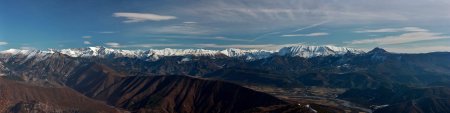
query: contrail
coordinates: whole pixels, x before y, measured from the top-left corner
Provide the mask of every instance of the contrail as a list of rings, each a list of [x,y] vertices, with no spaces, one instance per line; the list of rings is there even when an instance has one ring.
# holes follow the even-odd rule
[[[253,42],[257,40],[261,39],[268,35],[277,34],[282,33],[280,32],[271,32],[269,33],[263,34],[258,36],[252,40],[249,41]]]
[[[329,22],[327,19],[326,21],[324,21],[314,24],[301,28],[298,29],[292,32],[294,32],[301,31],[307,29],[322,25]]]
[[[300,28],[296,30],[291,32],[295,32],[311,28],[319,26],[329,22],[327,19],[326,21],[324,21],[314,24],[301,28]],[[271,32],[269,33],[263,34],[258,36],[252,40],[249,41],[253,42],[257,40],[261,39],[268,35],[279,34],[282,32]]]

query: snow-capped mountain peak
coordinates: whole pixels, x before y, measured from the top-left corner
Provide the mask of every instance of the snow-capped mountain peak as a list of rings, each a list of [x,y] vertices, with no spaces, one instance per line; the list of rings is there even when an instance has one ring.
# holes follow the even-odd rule
[[[34,51],[32,50],[28,50],[14,49],[9,49],[7,50],[1,51],[0,53],[5,54],[10,54],[14,55],[19,54],[28,54]]]
[[[96,46],[98,47],[77,48],[73,49],[65,49],[57,50],[57,52],[73,57],[90,57],[94,56],[103,57],[115,57],[119,56],[126,57],[138,57],[144,52],[140,50],[127,50],[113,49],[100,46]]]
[[[226,49],[219,52],[229,57],[246,57],[246,59],[250,60],[255,59],[259,59],[266,58],[273,54],[274,52],[275,51],[263,50],[255,50],[257,49],[246,50],[234,48],[230,48]]]
[[[296,45],[298,46],[293,46],[281,48],[278,53],[279,55],[284,56],[297,56],[307,58],[315,57],[320,56],[339,55],[344,55],[342,54],[350,53],[357,54],[364,53],[364,51],[350,48],[342,47],[338,47],[330,45],[322,46],[312,46],[300,45]]]

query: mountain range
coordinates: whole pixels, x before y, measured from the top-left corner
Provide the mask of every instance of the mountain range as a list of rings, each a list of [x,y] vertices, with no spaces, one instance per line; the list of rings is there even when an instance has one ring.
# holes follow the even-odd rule
[[[288,98],[283,94],[297,94],[299,88],[308,89],[321,88],[344,89],[343,93],[337,93],[330,99],[350,101],[359,107],[370,108],[373,112],[387,113],[408,112],[425,113],[445,113],[450,111],[449,91],[450,73],[450,52],[441,52],[414,54],[390,53],[381,48],[375,48],[370,51],[331,46],[311,46],[300,45],[281,48],[277,50],[248,50],[238,49],[212,50],[198,49],[124,50],[101,47],[95,47],[68,49],[31,50],[9,49],[0,52],[0,72],[2,83],[0,87],[4,95],[0,100],[10,102],[0,107],[3,111],[20,112],[27,110],[46,112],[62,111],[67,112],[207,112],[221,112],[225,113],[244,112],[344,112],[350,109],[353,113],[359,110],[324,104],[299,100]],[[52,95],[56,98],[74,97],[74,99],[64,99],[58,100],[52,99],[47,95]],[[272,93],[277,87],[288,91],[280,93]],[[30,90],[15,91],[11,87]],[[253,90],[268,88],[270,90],[258,91]],[[16,96],[19,92],[23,96]],[[307,97],[311,93],[304,93]],[[296,97],[301,95],[287,96]]]
[[[222,50],[191,49],[174,49],[168,48],[164,49],[136,50],[124,50],[107,48],[102,46],[82,48],[64,49],[57,50],[51,49],[43,51],[39,50],[30,50],[10,49],[2,51],[0,53],[5,54],[15,55],[19,54],[26,55],[33,57],[34,55],[38,55],[43,56],[47,54],[59,53],[73,57],[109,57],[114,58],[123,57],[145,59],[156,60],[161,57],[170,56],[218,56],[237,57],[241,57],[249,60],[253,60],[266,58],[274,55],[289,56],[298,56],[307,58],[319,56],[342,55],[348,53],[357,54],[364,53],[364,51],[350,48],[331,46],[311,46],[299,45],[297,46],[284,47],[280,49],[275,51],[271,50],[267,50],[247,49],[246,50],[233,48]]]

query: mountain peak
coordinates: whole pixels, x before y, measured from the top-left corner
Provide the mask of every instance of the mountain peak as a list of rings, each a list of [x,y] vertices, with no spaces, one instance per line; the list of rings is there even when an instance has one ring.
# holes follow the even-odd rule
[[[375,47],[375,48],[368,52],[369,53],[388,53],[388,51],[386,51],[386,50],[379,47]]]
[[[90,49],[94,51],[103,50],[108,49],[106,47],[102,46],[94,46],[90,47],[87,47]]]
[[[350,48],[342,47],[337,47],[332,45],[318,46],[296,45],[297,46],[294,46],[284,47],[279,50],[278,54],[282,56],[298,56],[306,58],[321,56],[338,55],[343,55],[347,53],[352,53],[356,54],[365,53],[361,50],[354,49]]]

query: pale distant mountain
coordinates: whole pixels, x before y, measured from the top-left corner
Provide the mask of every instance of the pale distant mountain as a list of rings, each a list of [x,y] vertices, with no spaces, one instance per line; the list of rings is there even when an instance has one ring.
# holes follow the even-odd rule
[[[242,49],[230,48],[222,50],[191,49],[173,49],[169,48],[163,49],[137,50],[125,50],[108,48],[99,46],[99,47],[76,48],[70,49],[65,49],[57,50],[53,49],[41,51],[42,50],[28,50],[12,49],[1,51],[0,53],[4,54],[8,54],[15,55],[20,54],[25,55],[31,57],[35,55],[40,55],[51,54],[56,52],[67,55],[73,57],[109,57],[113,58],[122,57],[136,58],[145,59],[156,60],[162,57],[171,56],[218,56],[222,55],[230,57],[240,58],[244,58],[248,60],[253,60],[266,58],[274,55],[289,56],[297,56],[307,58],[315,57],[320,56],[339,55],[343,55],[348,53],[355,54],[359,54],[364,53],[364,51],[350,48],[331,46],[313,46],[300,45],[296,46],[285,47],[275,51],[269,50],[247,49]]]
[[[323,46],[311,46],[300,45],[296,46],[293,46],[281,48],[278,52],[279,55],[284,56],[297,56],[307,58],[315,57],[320,56],[339,55],[343,55],[348,53],[353,54],[359,54],[364,53],[364,51],[356,49],[349,48],[343,47],[329,46],[331,45]]]

